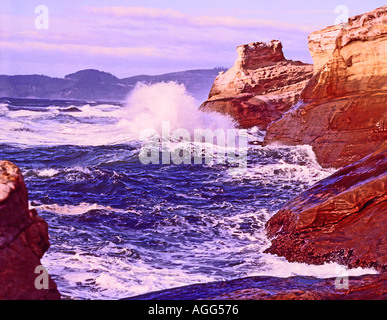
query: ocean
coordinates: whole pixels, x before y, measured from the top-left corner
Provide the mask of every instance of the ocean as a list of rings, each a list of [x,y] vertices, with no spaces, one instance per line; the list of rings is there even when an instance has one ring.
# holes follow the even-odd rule
[[[142,131],[149,129],[159,132],[166,120],[172,129],[183,128],[190,132],[197,128],[235,130],[232,120],[218,114],[204,114],[196,110],[200,102],[189,94],[184,87],[175,83],[159,83],[151,85],[139,85],[124,102],[77,101],[3,98],[0,104],[0,141],[1,159],[14,162],[22,170],[29,192],[29,202],[48,223],[51,247],[42,259],[43,264],[56,282],[63,297],[67,299],[118,299],[184,285],[260,275],[283,277],[306,275],[322,278],[343,275],[356,275],[375,272],[371,270],[356,269],[350,270],[333,263],[317,266],[288,262],[283,258],[263,253],[270,243],[266,236],[264,228],[266,221],[290,199],[315,183],[333,173],[334,169],[324,169],[320,167],[310,146],[260,146],[265,133],[255,128],[243,132],[249,143],[245,146],[246,168],[240,168],[226,161],[209,163],[144,163],[139,159],[145,143],[139,138]],[[226,147],[214,143],[206,152],[217,154]],[[181,141],[187,151],[193,149],[195,142]],[[176,144],[171,144],[169,148],[176,148]]]

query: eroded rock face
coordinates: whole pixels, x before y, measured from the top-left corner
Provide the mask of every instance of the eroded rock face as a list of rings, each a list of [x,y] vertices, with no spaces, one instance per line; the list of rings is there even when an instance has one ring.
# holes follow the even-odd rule
[[[31,299],[35,300],[42,299],[59,299],[60,295],[54,281],[48,276],[48,289],[44,289],[45,283],[43,278],[39,278],[37,282],[44,288],[38,289],[35,285],[36,278],[42,275],[42,270],[36,270],[36,267],[41,266],[40,260],[49,247],[48,232],[48,226],[44,219],[38,216],[35,210],[28,210],[28,193],[20,170],[12,163],[5,161],[0,161],[0,299],[4,299],[8,300],[15,299]]]
[[[197,300],[278,300],[383,300],[387,299],[387,274],[379,275],[366,275],[358,277],[348,277],[348,288],[342,288],[335,283],[341,280],[336,278],[320,279],[310,277],[294,276],[296,277],[283,278],[259,276],[232,280],[198,284],[164,290],[125,299],[126,300]]]
[[[313,60],[314,71],[315,73],[319,72],[324,65],[328,62],[332,55],[335,49],[336,45],[336,39],[342,28],[342,25],[334,25],[326,28],[322,30],[316,31],[310,34],[308,38],[308,44],[309,50]]]
[[[325,167],[341,167],[357,161],[377,149],[387,138],[387,5],[368,13],[350,18],[347,26],[343,26],[340,30],[336,27],[329,27],[320,31],[312,33],[309,37],[309,45],[315,66],[315,74],[307,84],[300,97],[303,103],[287,113],[279,120],[273,123],[268,128],[264,144],[269,144],[274,142],[293,145],[298,144],[308,144],[312,145],[320,164]]]
[[[209,98],[199,107],[203,111],[214,111],[232,116],[242,129],[257,126],[263,131],[271,121],[279,119],[289,108],[297,102],[301,91],[313,73],[313,66],[298,61],[286,60],[283,54],[281,42],[274,40],[268,43],[259,42],[237,47],[238,57],[234,66],[226,72],[219,75],[216,79],[209,94]]]
[[[321,264],[331,261],[346,265],[350,267],[371,267],[384,272],[387,270],[387,246],[386,242],[387,210],[387,142],[375,152],[356,163],[343,168],[332,175],[316,184],[311,188],[291,200],[276,214],[266,224],[267,233],[272,242],[267,252],[283,256],[288,260],[316,264]]]

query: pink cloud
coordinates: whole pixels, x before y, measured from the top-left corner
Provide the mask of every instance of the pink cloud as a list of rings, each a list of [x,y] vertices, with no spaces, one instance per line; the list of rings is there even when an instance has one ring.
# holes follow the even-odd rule
[[[183,13],[170,9],[149,8],[143,7],[85,7],[85,12],[89,14],[105,15],[120,18],[127,18],[142,19],[146,18],[153,19],[183,19],[186,17]]]
[[[153,47],[109,47],[94,45],[65,44],[46,43],[35,41],[16,42],[6,41],[0,41],[0,46],[2,50],[7,49],[19,52],[36,52],[59,53],[63,53],[89,55],[103,55],[111,57],[122,57],[126,58],[132,56],[158,56],[158,50]]]
[[[206,16],[194,17],[175,10],[169,9],[150,8],[142,7],[85,7],[84,9],[87,14],[94,15],[101,15],[119,18],[138,19],[146,20],[147,19],[152,20],[161,19],[172,25],[174,24],[183,25],[186,27],[208,27],[212,28],[217,27],[221,28],[244,29],[259,28],[261,29],[269,27],[275,30],[290,31],[294,30],[302,32],[313,32],[315,27],[281,22],[271,20],[249,19],[238,18],[230,16]]]
[[[236,28],[240,29],[255,28],[264,28],[268,27],[274,30],[282,29],[283,30],[297,30],[305,32],[312,32],[314,27],[298,25],[269,20],[249,19],[244,19],[233,17],[219,17],[203,16],[201,17],[195,17],[191,19],[191,23],[196,26],[209,27],[213,27]]]

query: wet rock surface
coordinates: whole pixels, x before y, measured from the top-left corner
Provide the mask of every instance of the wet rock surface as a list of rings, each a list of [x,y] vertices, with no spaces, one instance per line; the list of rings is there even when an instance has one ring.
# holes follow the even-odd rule
[[[343,168],[315,185],[290,201],[266,223],[267,236],[272,239],[271,246],[266,252],[283,256],[288,260],[316,264],[321,264],[331,261],[346,265],[350,267],[371,267],[383,272],[387,271],[387,247],[385,234],[387,223],[387,142],[380,149],[356,163]]]

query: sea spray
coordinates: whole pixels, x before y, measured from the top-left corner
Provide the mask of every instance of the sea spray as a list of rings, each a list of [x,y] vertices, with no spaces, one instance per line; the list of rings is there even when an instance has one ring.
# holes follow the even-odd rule
[[[247,135],[246,130],[235,130],[233,121],[228,117],[215,113],[206,113],[199,111],[195,99],[187,93],[185,87],[174,82],[162,82],[153,85],[139,84],[128,97],[126,105],[126,117],[119,122],[118,126],[127,127],[133,137],[136,133],[139,139],[144,142],[139,155],[140,163],[145,164],[203,164],[211,164],[215,163],[235,165],[244,169],[247,165],[246,155],[247,151]]]
[[[183,128],[192,133],[194,129],[230,129],[235,127],[233,120],[226,116],[216,113],[205,113],[198,110],[198,104],[192,96],[187,93],[185,86],[174,82],[161,82],[150,85],[139,83],[133,91],[128,95],[125,110],[125,116],[118,124],[129,129],[132,133],[138,137],[143,130],[154,129],[160,136],[162,133],[162,123],[168,121],[170,124],[170,131]]]
[[[129,143],[138,140],[142,130],[153,129],[160,133],[162,121],[169,121],[172,131],[182,128],[191,132],[195,129],[231,129],[235,127],[231,119],[217,113],[205,113],[198,110],[199,102],[189,95],[184,86],[173,82],[157,83],[152,85],[138,84],[128,96],[127,100],[124,104],[68,105],[64,107],[56,105],[45,107],[17,107],[7,104],[0,104],[0,140],[4,143],[15,143],[27,145],[68,145],[97,146]]]
[[[189,130],[181,128],[170,132],[170,123],[167,121],[162,121],[162,136],[158,135],[157,131],[150,129],[142,131],[140,138],[143,142],[139,156],[140,162],[145,165],[150,164],[200,164],[228,164],[234,167],[243,168],[247,168],[247,130],[227,129],[226,131],[222,129],[218,129],[214,131],[210,129],[194,129],[193,141]],[[193,148],[189,145],[193,143]]]

